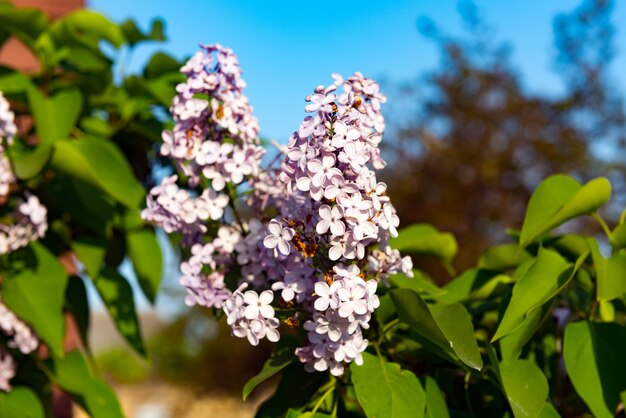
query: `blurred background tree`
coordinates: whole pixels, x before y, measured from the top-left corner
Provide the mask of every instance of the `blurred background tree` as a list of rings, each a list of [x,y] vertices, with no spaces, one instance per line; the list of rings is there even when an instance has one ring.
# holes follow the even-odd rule
[[[607,174],[618,190],[614,193],[615,207],[624,206],[624,160],[626,121],[622,92],[617,89],[611,75],[615,30],[611,21],[613,4],[610,0],[585,0],[574,11],[556,16],[553,24],[555,53],[554,66],[563,82],[563,92],[557,95],[541,92],[529,92],[511,60],[510,47],[494,39],[494,31],[485,22],[471,1],[459,2],[459,11],[464,20],[467,37],[449,37],[427,18],[418,19],[419,31],[438,45],[442,59],[439,67],[415,83],[399,85],[402,101],[390,104],[387,113],[391,132],[384,151],[389,164],[383,178],[388,184],[403,225],[419,222],[428,222],[455,235],[463,250],[456,259],[455,267],[464,268],[472,264],[487,246],[503,240],[503,230],[521,225],[524,208],[532,190],[546,176],[560,171],[581,179]],[[436,278],[446,277],[444,271],[437,271]]]

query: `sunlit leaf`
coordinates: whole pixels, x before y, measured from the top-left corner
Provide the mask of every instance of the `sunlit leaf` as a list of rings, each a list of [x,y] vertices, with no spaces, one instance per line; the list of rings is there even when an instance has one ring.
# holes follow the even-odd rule
[[[419,418],[424,416],[426,404],[426,395],[417,377],[409,371],[401,369],[399,364],[387,362],[384,358],[363,352],[363,365],[359,366],[354,363],[350,366],[352,382],[358,399],[367,417],[382,417],[397,418],[412,417]]]
[[[477,370],[482,369],[482,361],[474,334],[474,330],[467,310],[461,304],[441,304],[428,306],[417,292],[407,289],[392,289],[390,293],[401,320],[408,325],[416,332],[453,358],[457,358],[466,365]]]
[[[21,318],[29,323],[34,329],[38,336],[46,342],[54,353],[61,354],[63,350],[63,339],[65,332],[65,325],[63,314],[65,291],[68,278],[62,266],[57,260],[44,246],[37,242],[33,242],[27,247],[14,254],[18,258],[14,264],[15,270],[3,271],[2,296],[3,302]]]
[[[599,418],[613,417],[620,400],[620,393],[626,390],[626,359],[623,354],[626,346],[626,327],[613,323],[596,323],[584,321],[579,321],[568,324],[565,331],[563,347],[563,355],[567,372],[577,393],[581,396],[594,415]]]
[[[610,184],[606,178],[596,178],[582,186],[574,179],[565,175],[554,175],[543,181],[534,192],[529,202],[520,237],[520,246],[524,247],[543,234],[564,223],[569,220],[579,216],[593,213],[610,199],[611,189]]]

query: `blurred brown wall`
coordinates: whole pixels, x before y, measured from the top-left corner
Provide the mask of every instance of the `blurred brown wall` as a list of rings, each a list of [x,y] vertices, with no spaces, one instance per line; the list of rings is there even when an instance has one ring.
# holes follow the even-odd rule
[[[38,64],[35,58],[29,50],[18,40],[12,38],[5,43],[0,51],[0,65],[4,65],[24,71],[30,72],[38,70]],[[17,7],[34,7],[43,10],[52,21],[70,11],[84,7],[86,0],[12,0],[13,4]]]

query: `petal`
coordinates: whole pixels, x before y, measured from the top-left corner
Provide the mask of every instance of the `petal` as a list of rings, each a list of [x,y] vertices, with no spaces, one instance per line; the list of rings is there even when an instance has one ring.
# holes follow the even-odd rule
[[[296,188],[301,191],[308,191],[310,188],[311,183],[311,179],[307,176],[303,176],[299,178],[298,178],[296,182]]]
[[[343,222],[341,221],[335,221],[330,225],[331,233],[336,236],[343,236],[345,233],[345,226]]]
[[[354,308],[354,312],[360,315],[362,315],[368,312],[368,310],[366,302],[363,300],[359,300],[355,302]]]
[[[263,243],[266,248],[271,249],[275,248],[279,243],[280,241],[279,237],[273,235],[269,235],[264,238]]]
[[[329,259],[333,261],[335,261],[339,259],[342,255],[343,250],[341,246],[339,245],[335,245],[330,248],[329,253]]]
[[[259,298],[259,297],[256,292],[252,291],[246,291],[243,296],[244,302],[250,305],[254,305],[258,304]]]
[[[262,305],[259,310],[261,315],[265,318],[270,318],[274,317],[274,310],[272,306],[266,305]],[[365,312],[367,312],[367,309],[364,303],[365,308]]]
[[[260,303],[264,305],[269,305],[273,300],[273,293],[269,290],[265,290],[260,294],[258,300],[259,298]]]
[[[314,303],[314,308],[319,311],[324,312],[329,306],[329,300],[330,299],[321,297],[321,298],[316,299]]]
[[[326,219],[321,219],[316,226],[316,232],[319,234],[323,234],[328,230],[331,225],[330,221]]]
[[[272,342],[276,342],[280,340],[280,336],[279,332],[276,329],[272,328],[268,328],[267,331],[266,336],[268,340]]]
[[[331,327],[333,328],[329,328],[328,333],[327,333],[330,340],[335,342],[338,341],[341,337],[341,331],[340,329],[336,327]]]
[[[315,293],[319,296],[328,298],[330,295],[330,289],[327,283],[323,282],[316,282],[314,287]]]
[[[346,318],[352,314],[354,310],[354,303],[352,302],[344,302],[339,308],[338,312],[340,317]]]
[[[277,221],[275,220],[271,220],[268,226],[268,230],[272,235],[276,235],[277,236],[281,234],[282,228],[281,224]]]
[[[364,287],[362,286],[357,286],[353,288],[351,293],[354,299],[360,299],[364,297],[366,293],[366,291]]]
[[[257,346],[259,342],[259,341],[258,337],[254,334],[252,332],[248,331],[247,334],[247,338],[249,342],[252,346]]]
[[[323,168],[322,162],[317,159],[316,159],[309,161],[307,164],[307,169],[312,173],[316,173],[322,171],[323,171],[324,166]]]
[[[349,299],[351,295],[350,291],[346,288],[344,287],[340,287],[336,292],[336,293],[340,300],[345,301],[349,300]]]
[[[322,219],[330,219],[331,217],[332,212],[330,206],[326,205],[322,205],[319,209],[319,214]]]
[[[290,244],[286,241],[281,239],[278,242],[278,249],[279,253],[285,256],[289,255],[291,248]]]
[[[258,318],[259,312],[258,306],[254,305],[250,305],[245,308],[244,313],[245,318],[249,320],[254,320],[252,319]]]

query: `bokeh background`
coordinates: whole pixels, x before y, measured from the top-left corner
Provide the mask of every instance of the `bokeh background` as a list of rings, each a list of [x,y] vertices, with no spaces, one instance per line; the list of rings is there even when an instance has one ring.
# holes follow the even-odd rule
[[[155,18],[164,20],[168,41],[114,54],[119,75],[136,73],[155,50],[163,50],[181,60],[193,54],[199,43],[220,43],[236,50],[248,85],[246,92],[260,121],[262,138],[284,144],[303,118],[304,97],[318,84],[330,84],[332,72],[348,76],[357,70],[380,81],[388,102],[383,110],[388,123],[382,151],[389,164],[382,174],[404,225],[423,221],[456,235],[461,249],[453,268],[458,272],[469,266],[488,245],[503,242],[520,226],[528,197],[541,178],[563,171],[583,180],[599,174],[608,175],[615,186],[614,207],[623,207],[626,202],[626,113],[624,103],[626,88],[626,2],[614,0],[441,1],[427,0],[317,2],[148,0],[34,1],[14,1],[18,5],[45,7],[53,18],[75,7],[91,7],[117,22],[133,17],[146,30]],[[268,348],[252,350],[245,341],[234,339],[202,309],[185,309],[178,280],[176,251],[162,235],[165,273],[162,290],[154,308],[137,291],[144,336],[149,342],[151,362],[138,358],[121,341],[94,291],[92,295],[92,343],[98,366],[115,385],[129,417],[147,418],[251,416],[264,391],[246,404],[239,401],[240,388],[261,366]],[[419,258],[416,263],[442,285],[453,273]],[[15,60],[26,68],[30,63],[15,44],[0,52],[0,60]],[[605,215],[614,219],[620,214],[609,206]],[[126,277],[133,278],[132,268],[122,265]],[[579,224],[572,228],[590,229],[596,226]]]

